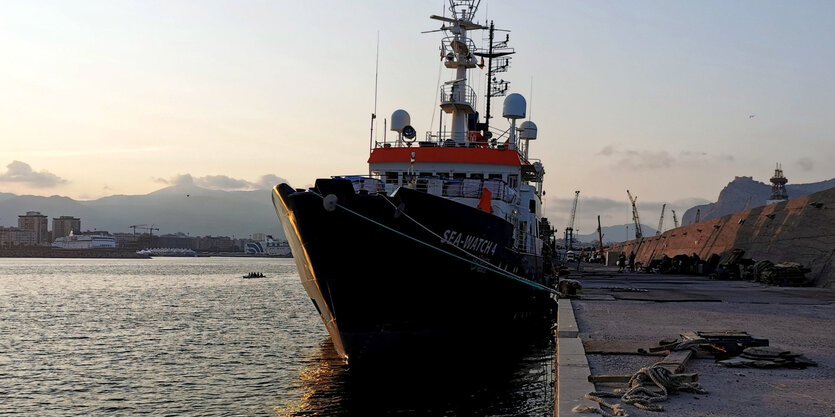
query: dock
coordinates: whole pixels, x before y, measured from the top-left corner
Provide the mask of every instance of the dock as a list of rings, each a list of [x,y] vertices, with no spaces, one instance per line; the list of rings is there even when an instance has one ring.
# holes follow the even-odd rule
[[[745,281],[720,281],[701,276],[620,273],[613,267],[585,264],[581,272],[572,271],[570,278],[580,282],[583,288],[576,297],[559,299],[558,313],[555,415],[564,417],[585,415],[571,410],[579,405],[599,409],[599,404],[586,398],[586,394],[596,391],[612,392],[616,387],[627,387],[623,379],[643,368],[661,362],[690,381],[696,381],[708,394],[673,393],[662,403],[663,412],[646,411],[624,403],[618,398],[605,398],[608,403],[619,403],[629,416],[757,416],[768,415],[791,416],[835,416],[835,397],[831,388],[835,385],[835,290],[809,287],[777,287]],[[661,340],[671,340],[697,331],[735,334],[743,332],[768,341],[770,346],[800,354],[818,364],[803,369],[773,368],[727,367],[717,363],[713,355],[689,350],[670,352],[658,349]]]

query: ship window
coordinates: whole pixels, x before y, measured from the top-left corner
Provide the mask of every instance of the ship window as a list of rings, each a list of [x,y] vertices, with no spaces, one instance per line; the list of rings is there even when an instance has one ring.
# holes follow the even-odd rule
[[[517,181],[518,183],[517,175],[513,174],[515,175],[509,175],[508,178],[508,184],[511,188],[515,188],[518,186]]]
[[[398,172],[397,172],[390,171],[385,173],[385,182],[391,184],[396,184],[398,181]]]
[[[315,299],[310,298],[313,303],[316,309],[320,316],[322,313],[318,304]]]
[[[476,179],[483,179],[483,174],[481,173],[471,173],[469,176],[469,178]]]
[[[466,174],[464,173],[453,173],[452,179],[462,179],[466,178]]]
[[[529,202],[529,210],[531,213],[535,213],[536,211],[536,203],[534,199],[531,199]]]
[[[433,173],[431,172],[421,172],[419,176],[422,177],[432,177],[433,175]]]
[[[488,177],[488,179],[497,179],[501,180],[502,178],[502,174],[489,174]]]

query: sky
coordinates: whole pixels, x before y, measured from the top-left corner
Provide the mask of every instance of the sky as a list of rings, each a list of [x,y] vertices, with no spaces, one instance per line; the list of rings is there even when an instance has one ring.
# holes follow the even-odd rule
[[[438,125],[437,86],[454,76],[439,62],[439,33],[420,34],[441,26],[428,15],[444,13],[445,1],[136,1],[49,1],[2,2],[0,26],[0,192],[92,199],[114,194],[145,194],[189,177],[202,186],[221,189],[251,188],[278,176],[298,188],[310,185],[319,177],[367,172],[370,114],[374,111],[375,57],[379,34],[378,121],[406,108],[419,134]],[[584,234],[596,227],[596,215],[601,214],[604,225],[631,222],[626,189],[637,195],[644,222],[655,227],[662,202],[681,213],[694,204],[715,200],[720,190],[737,175],[766,182],[779,161],[791,183],[817,182],[835,177],[835,1],[482,1],[476,21],[495,20],[497,27],[510,30],[510,45],[517,49],[509,70],[501,76],[528,99],[530,119],[538,124],[539,135],[530,152],[546,166],[545,213],[558,226],[566,221],[575,190],[581,190],[576,227]],[[472,70],[473,89],[483,94],[484,71]],[[496,117],[493,125],[506,126],[506,122]],[[374,139],[383,139],[380,123]]]

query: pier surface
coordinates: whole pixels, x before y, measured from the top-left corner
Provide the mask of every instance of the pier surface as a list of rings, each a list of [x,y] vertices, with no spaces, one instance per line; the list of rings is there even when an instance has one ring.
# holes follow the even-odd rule
[[[583,264],[584,271],[570,277],[581,282],[583,288],[577,299],[559,299],[557,390],[557,416],[582,416],[571,411],[577,404],[598,405],[582,397],[593,389],[611,392],[618,385],[589,383],[588,375],[626,375],[662,360],[664,356],[639,354],[638,350],[657,346],[660,340],[678,338],[681,333],[689,331],[745,331],[755,337],[768,339],[771,346],[800,353],[819,365],[802,369],[772,368],[729,368],[716,363],[712,356],[700,354],[688,361],[684,372],[698,372],[698,381],[708,394],[675,393],[661,404],[666,410],[660,413],[645,411],[623,404],[629,416],[830,416],[835,416],[835,319],[835,289],[774,287],[743,281],[715,281],[705,277],[627,273],[617,273],[616,268]],[[620,402],[615,399],[606,399],[611,403]]]

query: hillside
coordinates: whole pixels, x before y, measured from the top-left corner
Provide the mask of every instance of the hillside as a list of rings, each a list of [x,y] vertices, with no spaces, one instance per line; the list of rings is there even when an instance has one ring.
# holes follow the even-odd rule
[[[700,221],[718,218],[733,213],[765,205],[771,194],[771,185],[756,181],[751,177],[737,177],[726,186],[720,193],[716,202],[692,207],[686,211],[682,217],[682,225],[692,224],[695,220],[696,211],[700,209]],[[806,184],[788,184],[786,188],[790,199],[801,197],[835,187],[835,178],[830,180]]]
[[[112,232],[128,232],[130,225],[142,224],[155,225],[161,234],[181,232],[197,235],[221,235],[243,237],[256,233],[265,233],[282,238],[281,228],[271,203],[270,190],[263,189],[251,191],[225,191],[205,189],[194,185],[176,185],[143,195],[116,195],[88,201],[77,201],[67,197],[55,196],[50,197],[5,195],[0,200],[0,223],[4,226],[17,226],[17,216],[29,211],[39,211],[50,218],[56,217],[69,215],[81,218],[82,230],[106,230]]]

